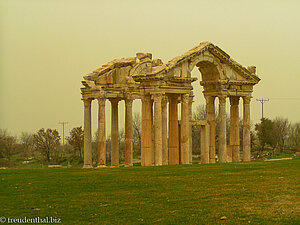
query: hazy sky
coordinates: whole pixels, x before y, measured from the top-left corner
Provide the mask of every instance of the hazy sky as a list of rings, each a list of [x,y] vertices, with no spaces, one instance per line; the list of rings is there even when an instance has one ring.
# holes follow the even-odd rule
[[[300,75],[299,70],[300,56],[300,0],[292,0],[244,1],[240,0],[190,1],[161,0],[157,1],[128,0],[124,1],[102,0],[0,0],[0,128],[6,129],[12,134],[19,134],[23,131],[35,132],[42,127],[63,130],[58,121],[68,121],[67,130],[83,124],[83,107],[80,91],[82,76],[116,58],[135,56],[135,52],[151,52],[154,58],[160,58],[165,62],[183,53],[204,41],[209,41],[217,45],[243,66],[255,65],[261,81],[254,89],[251,107],[251,118],[254,123],[258,122],[261,115],[261,104],[255,100],[259,98],[271,98],[265,105],[264,112],[265,117],[274,118],[278,116],[288,117],[293,122],[300,121]],[[204,102],[199,82],[197,80],[194,84],[195,103],[193,107]],[[97,124],[97,105],[95,101],[92,106],[93,134]],[[124,103],[120,103],[120,127],[123,127],[124,115]],[[107,101],[107,126],[110,121],[110,105]],[[140,111],[139,102],[135,101],[133,111]],[[200,78],[200,73],[195,69],[192,76]]]

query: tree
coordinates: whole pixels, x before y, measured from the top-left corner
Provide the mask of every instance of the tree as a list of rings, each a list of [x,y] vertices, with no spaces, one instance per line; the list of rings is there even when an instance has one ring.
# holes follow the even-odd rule
[[[299,149],[300,147],[300,122],[296,123],[295,123],[290,126],[290,131],[289,138],[291,142],[292,147],[297,148]]]
[[[274,124],[271,120],[266,118],[262,118],[261,121],[261,123],[255,125],[255,129],[257,133],[257,135],[261,149],[261,151],[264,151],[265,146],[268,144],[272,146],[274,146],[273,135],[273,130]]]
[[[199,154],[200,150],[200,126],[192,126],[192,153],[195,154]],[[206,116],[206,108],[205,104],[201,104],[196,107],[196,110],[194,110],[192,116],[192,120],[198,121],[201,120],[205,120]]]
[[[273,136],[272,134],[273,139],[273,143],[274,147],[279,147],[280,151],[283,152],[288,134],[290,129],[290,124],[288,120],[283,118],[278,117],[273,120]]]
[[[137,149],[140,151],[141,147],[141,118],[139,113],[134,113],[133,122],[133,144],[136,148]]]
[[[60,144],[60,138],[59,134],[57,130],[47,129],[45,132],[44,127],[37,132],[37,133],[33,135],[34,146],[36,150],[40,152],[45,157],[48,162],[55,156],[58,156],[54,153],[56,153],[57,149]]]
[[[73,147],[75,155],[77,154],[75,153],[79,153],[79,156],[81,160],[82,158],[82,153],[84,141],[84,133],[81,126],[80,127],[76,127],[71,130],[70,132],[70,136],[68,137],[67,138],[68,143]]]
[[[17,144],[17,140],[16,137],[8,135],[7,136],[7,131],[1,129],[0,132],[0,156],[3,157],[7,158],[8,161],[10,161],[10,159],[15,149]]]
[[[33,149],[34,145],[33,138],[33,134],[27,133],[29,132],[22,132],[20,137],[21,145],[24,151],[26,156],[28,157],[30,154],[30,153]]]

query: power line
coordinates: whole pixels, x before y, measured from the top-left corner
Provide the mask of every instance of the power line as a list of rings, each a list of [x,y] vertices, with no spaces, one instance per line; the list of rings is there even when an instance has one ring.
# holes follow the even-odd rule
[[[64,130],[65,124],[68,124],[68,122],[59,122],[59,124],[62,124],[63,128],[63,152],[64,150]]]
[[[255,100],[261,102],[262,106],[262,114],[261,118],[263,119],[264,118],[263,113],[263,108],[264,102],[270,101],[268,100],[270,99],[265,99],[261,98],[263,99],[257,99]]]
[[[279,98],[270,98],[268,99],[277,100],[300,100],[300,98],[289,98],[281,97]]]

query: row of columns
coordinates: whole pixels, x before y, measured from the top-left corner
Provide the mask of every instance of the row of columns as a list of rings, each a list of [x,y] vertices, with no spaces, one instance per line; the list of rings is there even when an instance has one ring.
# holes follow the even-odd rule
[[[192,96],[188,94],[181,94],[181,116],[180,133],[178,126],[178,95],[175,94],[166,96],[160,93],[150,95],[145,95],[142,99],[141,155],[141,166],[187,164],[192,163],[192,134],[190,122],[192,117]],[[226,96],[219,96],[219,115],[218,119],[219,131],[218,135],[219,139],[219,162],[236,162],[240,161],[239,146],[239,96],[230,96],[230,144],[228,149],[226,142]],[[208,163],[215,163],[215,107],[214,103],[216,96],[206,96],[206,116],[209,127],[209,132],[203,131],[203,137],[209,140],[209,150],[208,159],[203,159],[202,162]],[[119,166],[119,140],[118,117],[118,104],[119,98],[110,99],[111,103],[111,166],[115,167]],[[133,99],[127,98],[125,101],[125,166],[133,166],[133,138],[132,115],[132,107]],[[92,99],[84,99],[84,168],[92,168],[91,116],[91,103]],[[105,113],[105,98],[98,98],[99,107],[98,122],[98,167],[106,167],[106,146]],[[243,97],[243,161],[250,161],[250,97]],[[167,102],[169,99],[169,135],[167,135]],[[154,116],[152,108],[154,102]],[[205,145],[206,141],[200,141]],[[154,136],[151,135],[154,131]]]
[[[239,122],[239,96],[229,96],[230,102],[230,144],[231,145],[227,146],[226,139],[226,96],[218,96],[219,100],[219,104],[218,127],[219,125],[218,134],[219,162],[223,163],[226,162],[240,162],[240,151]],[[206,114],[207,119],[210,129],[209,134],[210,138],[209,149],[209,163],[215,163],[215,107],[214,103],[215,99],[215,96],[205,96],[206,102]],[[243,157],[243,161],[250,161],[250,102],[251,96],[243,96]]]
[[[164,165],[186,164],[191,163],[191,128],[190,124],[191,116],[191,98],[189,94],[185,94],[181,96],[181,130],[179,138],[178,117],[178,95],[171,95],[168,97],[160,93],[147,95],[142,98],[141,151],[141,166]],[[111,103],[111,166],[115,167],[119,166],[119,139],[118,116],[118,108],[119,98],[109,99]],[[84,168],[92,168],[92,161],[91,106],[92,99],[84,99]],[[105,98],[98,98],[99,109],[98,116],[98,143],[97,147],[98,153],[98,167],[106,167],[106,145],[105,112]],[[125,166],[133,166],[133,144],[132,107],[133,99],[127,98],[125,101]],[[169,99],[169,138],[168,140],[167,121],[167,103]],[[154,113],[152,109],[154,103]]]
[[[119,167],[119,139],[118,116],[118,104],[121,99],[116,98],[110,99],[111,104],[111,167]],[[98,167],[106,167],[106,139],[105,116],[105,106],[106,98],[99,98],[98,101],[99,108],[98,113],[98,147],[97,145],[98,157],[97,159],[98,163]],[[84,168],[92,168],[92,149],[91,118],[91,103],[92,99],[85,99],[84,102]],[[133,99],[129,98],[125,100],[125,166],[133,166],[133,138],[132,115],[132,105]]]
[[[161,93],[157,93],[150,95],[145,95],[142,99],[142,116],[141,139],[141,166],[162,165],[166,165],[187,164],[191,163],[191,128],[190,124],[191,116],[191,98],[189,94],[185,94],[181,95],[181,124],[180,128],[181,132],[179,132],[178,123],[178,94],[166,96]],[[167,135],[167,103],[169,100],[169,135]],[[154,116],[152,112],[153,103],[154,105]]]

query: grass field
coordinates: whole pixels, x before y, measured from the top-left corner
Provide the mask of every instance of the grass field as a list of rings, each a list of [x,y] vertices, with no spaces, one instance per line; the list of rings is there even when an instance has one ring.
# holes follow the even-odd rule
[[[300,159],[283,161],[218,164],[202,165],[196,164],[175,166],[91,169],[11,169],[0,171],[1,180],[0,193],[0,217],[12,218],[49,217],[61,218],[63,224],[300,224]],[[224,215],[227,220],[220,220]]]

